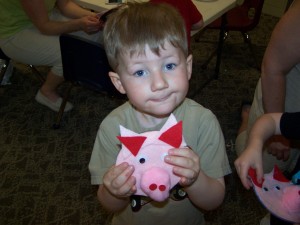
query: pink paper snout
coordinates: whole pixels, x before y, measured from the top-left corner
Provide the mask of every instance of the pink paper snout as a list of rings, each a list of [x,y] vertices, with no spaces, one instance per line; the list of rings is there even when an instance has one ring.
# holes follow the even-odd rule
[[[141,177],[140,186],[143,191],[152,199],[156,201],[161,202],[168,198],[169,196],[169,192],[171,184],[171,182],[170,177],[168,172],[162,168],[156,167],[152,167],[144,172]]]
[[[287,210],[294,213],[297,212],[300,219],[300,187],[295,185],[287,187],[286,187],[283,193],[282,200],[283,204]]]

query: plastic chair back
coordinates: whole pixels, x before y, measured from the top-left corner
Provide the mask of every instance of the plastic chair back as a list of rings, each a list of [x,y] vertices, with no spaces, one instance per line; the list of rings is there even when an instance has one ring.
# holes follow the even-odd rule
[[[0,49],[0,59],[2,59],[8,61],[11,59],[3,52],[1,48]]]
[[[247,32],[255,28],[258,24],[261,16],[262,10],[264,4],[264,0],[243,0],[245,1],[241,5],[234,8],[227,12],[226,16],[227,20],[227,22],[225,30],[230,31],[236,31]],[[221,19],[217,19],[217,20],[208,25],[208,28],[217,29],[219,29],[221,25]]]

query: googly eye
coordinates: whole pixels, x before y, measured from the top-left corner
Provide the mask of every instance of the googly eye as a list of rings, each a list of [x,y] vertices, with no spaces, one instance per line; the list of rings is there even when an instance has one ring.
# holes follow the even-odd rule
[[[146,156],[142,155],[140,155],[137,159],[138,163],[143,164],[147,161],[147,160]]]
[[[139,161],[141,164],[145,163],[146,161],[146,159],[144,158],[140,158]]]
[[[276,186],[274,187],[276,190],[280,190],[281,189],[280,186]]]

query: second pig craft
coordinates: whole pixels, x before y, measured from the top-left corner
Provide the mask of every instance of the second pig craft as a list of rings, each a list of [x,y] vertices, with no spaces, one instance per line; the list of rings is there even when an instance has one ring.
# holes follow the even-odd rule
[[[127,162],[129,165],[133,165],[135,169],[133,175],[136,179],[136,190],[135,196],[146,196],[157,202],[162,202],[168,198],[172,189],[178,184],[180,177],[175,175],[172,171],[173,170],[173,166],[164,162],[164,158],[168,153],[169,149],[174,148],[186,148],[187,145],[182,134],[182,121],[178,122],[172,113],[160,131],[151,131],[139,134],[120,125],[120,136],[116,137],[121,141],[121,149],[118,155],[116,163],[117,165],[123,162]],[[183,196],[186,194],[182,190]]]

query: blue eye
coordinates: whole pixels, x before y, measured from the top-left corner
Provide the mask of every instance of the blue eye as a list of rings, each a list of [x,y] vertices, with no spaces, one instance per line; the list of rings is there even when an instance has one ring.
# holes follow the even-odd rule
[[[177,66],[173,63],[170,63],[166,65],[165,68],[167,70],[175,70],[173,69]]]
[[[135,76],[139,77],[147,75],[146,74],[146,72],[142,70],[140,70],[136,72],[135,71],[134,76]]]

